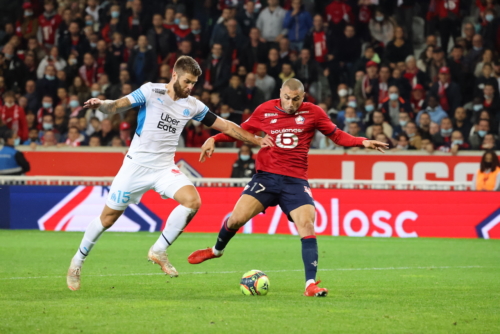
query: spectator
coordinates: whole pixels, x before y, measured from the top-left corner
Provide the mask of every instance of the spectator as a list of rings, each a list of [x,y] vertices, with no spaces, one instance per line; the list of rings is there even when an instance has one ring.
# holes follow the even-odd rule
[[[440,124],[442,119],[446,117],[448,117],[446,112],[443,110],[439,104],[437,96],[433,95],[429,95],[427,101],[427,107],[419,112],[416,117],[416,123],[421,123],[419,121],[421,116],[424,112],[428,114],[430,117],[431,121],[435,123]]]
[[[473,132],[469,137],[469,142],[473,150],[477,150],[481,149],[481,145],[485,137],[489,132],[490,134],[490,121],[484,118],[479,120],[477,126],[474,127],[474,131]]]
[[[356,60],[360,58],[361,54],[361,42],[360,38],[356,34],[355,29],[353,25],[346,25],[343,34],[338,37],[338,45],[335,51],[335,58],[339,61],[341,66],[346,74],[349,82],[351,82],[354,75],[353,68]]]
[[[15,131],[8,130],[3,134],[4,146],[0,150],[0,175],[23,175],[30,171],[30,164],[25,158],[23,153],[15,149],[15,145],[19,145],[19,138]]]
[[[268,75],[267,72],[267,65],[262,63],[257,65],[256,76],[256,81],[255,85],[264,93],[265,100],[269,100],[275,88],[276,84],[276,83],[275,79]]]
[[[468,150],[470,149],[470,145],[468,143],[464,142],[464,138],[461,132],[457,130],[456,130],[452,132],[451,139],[451,145],[449,149],[450,150],[443,150],[446,152],[450,152],[454,155],[455,155],[460,151]]]
[[[331,35],[329,30],[324,27],[323,17],[318,14],[313,17],[313,27],[309,33],[305,37],[304,43],[303,47],[309,49],[314,58],[319,64],[323,64],[334,59],[334,49],[332,44],[333,38]]]
[[[50,50],[50,54],[43,58],[38,66],[37,73],[37,77],[38,79],[42,79],[45,73],[45,70],[48,65],[52,65],[54,66],[56,70],[64,70],[64,69],[67,65],[66,61],[63,59],[59,57],[59,52],[57,47],[52,47]]]
[[[101,123],[101,130],[96,132],[96,133],[100,138],[102,147],[103,146],[108,146],[110,145],[113,138],[114,137],[119,135],[112,129],[112,124],[110,120],[108,119],[103,119]]]
[[[399,134],[404,133],[404,129],[406,125],[410,120],[409,114],[406,112],[400,112],[399,115],[399,124],[393,128],[393,133],[391,137],[388,133],[388,135],[392,138],[397,138]],[[388,132],[383,131],[386,133]]]
[[[397,145],[393,150],[399,151],[416,150],[416,149],[414,146],[410,145],[409,138],[406,134],[402,133],[397,136]]]
[[[381,125],[383,131],[387,136],[392,137],[393,135],[393,127],[388,123],[384,121],[384,116],[382,112],[380,111],[374,111],[371,115],[371,117],[373,125],[369,126],[366,130],[366,133],[367,137],[372,138],[373,136],[373,126]]]
[[[231,176],[231,178],[250,178],[256,173],[255,166],[255,161],[253,158],[253,154],[249,145],[243,144],[240,149],[238,154],[238,158],[233,165]]]
[[[17,36],[21,37],[25,41],[29,39],[37,36],[39,23],[38,22],[38,18],[34,17],[32,4],[29,2],[25,2],[22,6],[24,10],[23,17],[22,21],[16,21],[16,32]]]
[[[439,71],[439,81],[434,83],[430,90],[431,94],[436,95],[439,99],[439,103],[443,110],[449,114],[458,107],[461,101],[460,89],[456,83],[450,80],[450,70],[446,67],[442,67]]]
[[[39,132],[37,128],[32,128],[29,130],[29,134],[28,139],[23,142],[22,145],[28,146],[35,145],[41,145],[41,142],[39,138]]]
[[[125,145],[125,146],[129,147],[131,143],[132,139],[131,127],[130,123],[126,122],[121,122],[120,125],[120,135],[119,137]]]
[[[279,56],[282,63],[289,62],[287,63],[291,62],[290,55],[291,57],[292,51],[290,47],[290,41],[285,37],[280,40],[278,44],[279,46]]]
[[[83,105],[84,102],[90,98],[90,90],[81,77],[78,76],[74,78],[73,85],[71,86],[70,87],[68,91],[70,95],[76,95],[78,96],[79,104]]]
[[[296,51],[300,51],[303,46],[304,39],[312,26],[312,18],[309,12],[306,11],[302,3],[302,0],[291,0],[291,9],[287,11],[283,23],[283,27],[288,30],[288,38],[291,44],[291,48]]]
[[[20,138],[21,142],[27,140],[28,136],[28,130],[25,112],[22,107],[21,107],[15,103],[15,97],[13,92],[6,92],[4,95],[3,104],[0,108],[1,123],[9,129],[13,131],[15,136]]]
[[[482,96],[484,92],[484,88],[486,85],[490,85],[494,90],[494,95],[498,96],[498,84],[497,79],[492,76],[493,70],[492,66],[489,62],[482,67],[482,72],[484,73],[480,76],[476,78],[475,83],[474,96],[476,97],[480,97]]]
[[[449,150],[451,147],[451,135],[453,131],[451,119],[447,117],[446,117],[441,120],[440,127],[440,132],[434,134],[432,138],[432,142],[433,142],[436,149],[443,150]]]
[[[3,47],[2,51],[4,56],[3,65],[3,76],[5,80],[5,84],[9,89],[13,89],[17,90],[24,86],[25,82],[25,77],[26,69],[24,64],[15,53],[15,49],[12,44],[8,43]]]
[[[221,45],[216,43],[212,47],[212,54],[208,58],[205,63],[205,67],[204,71],[205,77],[204,84],[203,88],[211,91],[213,90],[218,91],[222,91],[227,85],[229,80],[230,68],[231,66],[223,56],[223,49]]]
[[[472,47],[469,51],[465,57],[464,62],[465,70],[469,73],[473,73],[475,69],[477,64],[480,60],[483,53],[483,40],[481,35],[477,34],[473,36],[472,41]]]
[[[405,61],[407,57],[413,54],[413,48],[410,42],[406,41],[404,38],[404,32],[402,27],[396,27],[394,31],[394,39],[387,44],[385,52],[385,58],[390,64],[393,69],[396,63],[400,62]],[[416,69],[416,62],[415,67]]]
[[[492,150],[497,150],[498,148],[498,141],[497,137],[493,134],[486,134],[481,145],[481,149],[483,150],[487,150],[491,149]]]
[[[58,88],[63,84],[56,76],[56,71],[54,65],[48,65],[46,68],[44,77],[38,80],[36,84],[36,88],[39,104],[44,96],[50,96],[53,102],[57,102],[57,92]]]
[[[84,140],[84,136],[80,134],[80,133],[78,128],[73,126],[69,128],[68,132],[68,136],[63,146],[77,147],[82,145],[82,143]]]
[[[433,6],[429,6],[429,9],[427,13],[427,20],[432,20],[438,24],[441,40],[441,44],[447,51],[450,37],[455,38],[460,35],[460,0],[454,0],[450,2],[445,0],[436,0]]]
[[[41,59],[43,59],[47,55],[44,47],[41,47],[39,43],[38,42],[37,38],[33,37],[33,38],[28,39],[27,44],[26,54],[32,53],[34,55],[36,63],[39,63]],[[50,47],[46,48],[50,50]]]
[[[249,41],[240,53],[239,52],[240,61],[239,63],[245,67],[248,72],[254,72],[258,63],[265,63],[267,58],[268,53],[268,49],[266,44],[262,42],[259,30],[256,28],[251,28],[249,35]]]
[[[285,19],[286,12],[283,8],[279,6],[279,0],[268,0],[268,6],[261,11],[257,19],[256,25],[262,35],[263,39],[269,43],[278,42],[287,34],[287,29],[283,27],[284,17]]]
[[[351,107],[347,107],[345,110],[344,117],[340,118],[339,116],[340,120],[338,120],[339,129],[340,127],[342,130],[347,132],[349,128],[349,124],[352,123],[356,123],[360,124],[361,120],[359,116],[360,114],[356,112],[355,108]]]
[[[318,64],[315,60],[311,58],[310,49],[302,49],[300,53],[299,59],[295,62],[294,67],[296,78],[304,84],[306,92],[313,93],[311,90],[314,89],[313,85],[317,82],[320,69]]]
[[[402,74],[403,78],[407,79],[413,89],[414,89],[419,85],[419,89],[423,90],[423,87],[428,87],[430,82],[430,81],[425,72],[421,71],[417,66],[415,56],[409,55],[405,60],[405,69]]]
[[[41,107],[38,109],[37,114],[37,119],[36,117],[37,124],[41,124],[43,116],[47,115],[48,114],[53,115],[54,110],[54,106],[53,99],[50,95],[44,95],[42,99]]]
[[[241,115],[245,107],[245,99],[246,95],[244,89],[241,84],[240,78],[236,74],[232,74],[230,81],[229,86],[225,88],[221,96],[222,102],[230,107],[234,111],[229,119],[237,124],[241,124]]]
[[[411,109],[410,104],[401,97],[400,96],[398,87],[394,86],[390,86],[388,90],[388,97],[383,100],[381,110],[384,115],[385,120],[393,126],[397,126],[399,121],[399,113],[404,111],[408,113],[413,118],[413,112]]]
[[[325,9],[326,16],[329,24],[332,30],[332,37],[340,36],[345,27],[346,24],[354,24],[355,18],[352,8],[349,4],[344,1],[340,0],[333,0]]]
[[[159,14],[154,14],[152,22],[152,28],[148,31],[147,36],[148,42],[157,53],[159,63],[167,59],[176,49],[176,37],[170,29],[164,28],[163,23],[163,17]]]
[[[468,138],[470,132],[472,127],[472,125],[467,117],[466,110],[462,107],[460,107],[455,110],[453,122],[453,129],[456,131],[460,131],[462,135],[463,138]]]
[[[68,33],[67,35],[63,37],[59,45],[59,52],[60,56],[64,59],[68,59],[71,53],[77,58],[77,62],[80,64],[82,63],[84,54],[90,51],[90,45],[86,37],[80,33],[80,28],[78,22],[74,21],[69,24]]]
[[[133,39],[137,39],[141,35],[145,34],[148,30],[148,26],[147,22],[148,20],[146,14],[143,10],[141,0],[133,0],[132,5],[128,11],[126,15],[126,20],[128,23],[126,27],[127,31],[127,35],[130,35]]]
[[[157,61],[156,56],[152,48],[148,43],[146,36],[140,35],[138,41],[138,45],[134,50],[128,62],[128,67],[131,71],[131,80],[135,85],[139,86],[146,82],[154,81],[157,71]]]
[[[118,99],[121,95],[122,88],[124,84],[130,84],[130,76],[128,71],[123,69],[120,73],[119,78],[119,82],[114,85],[111,86],[110,91],[109,98],[114,100]]]
[[[483,155],[480,163],[480,167],[474,176],[472,183],[471,190],[484,191],[500,191],[500,164],[497,156],[494,150],[487,150]]]
[[[279,50],[275,48],[271,48],[268,53],[268,60],[266,63],[267,68],[267,72],[270,76],[276,80],[278,80],[279,75],[282,70],[282,62],[279,56]]]
[[[252,73],[248,73],[245,80],[246,100],[246,104],[245,109],[249,109],[251,114],[258,106],[266,101],[264,92],[256,86],[256,76]]]
[[[62,105],[59,105],[55,107],[54,112],[54,121],[53,128],[59,133],[64,134],[68,132],[68,118],[64,109]]]
[[[69,107],[69,116],[72,117],[79,117],[83,109],[80,105],[78,97],[78,95],[72,95],[70,96]]]
[[[100,137],[97,135],[92,135],[89,140],[89,147],[100,147],[101,145]]]
[[[474,72],[474,76],[476,77],[480,77],[483,73],[483,67],[485,64],[489,64],[493,63],[493,54],[492,50],[488,49],[485,49],[481,57],[481,61],[476,64]]]
[[[195,53],[195,58],[206,58],[206,54],[208,53],[208,41],[205,39],[203,37],[202,27],[200,21],[197,19],[192,19],[190,23],[190,27],[191,33],[187,36],[187,40],[191,41],[192,47]],[[244,32],[244,35],[246,36],[249,34]]]
[[[204,125],[197,121],[193,120],[191,120],[192,124],[187,130],[186,147],[201,147],[206,140],[210,137],[210,133],[209,130],[204,127]]]
[[[35,58],[34,54],[31,52],[27,52],[29,53],[25,54],[24,61],[25,69],[24,78],[27,80],[36,80],[36,70],[37,70]]]
[[[499,96],[495,94],[495,90],[493,85],[489,83],[488,83],[484,85],[483,92],[484,96],[483,105],[483,110],[486,110],[497,115],[497,119],[500,120],[500,103]]]
[[[429,74],[431,66],[433,59],[434,50],[435,46],[430,45],[432,46],[427,46],[425,50],[421,52],[421,53],[418,60],[417,61],[417,66],[420,70],[424,72],[429,76]]]
[[[411,121],[410,121],[405,125],[404,129],[404,133],[408,136],[409,140],[409,145],[413,146],[414,147],[418,150],[422,149],[423,143],[423,139],[419,131],[415,122]]]
[[[56,12],[53,0],[45,0],[44,3],[44,12],[38,17],[39,27],[41,33],[43,46],[48,49],[56,45],[56,35],[58,28],[62,21],[61,16]]]
[[[379,49],[381,50],[388,45],[389,42],[393,40],[395,31],[395,24],[393,20],[389,17],[384,14],[380,8],[375,11],[375,16],[370,20],[369,25],[370,32],[372,37],[376,42],[380,43]]]
[[[54,131],[50,130],[48,130],[44,132],[42,136],[42,146],[45,147],[55,147],[57,144],[57,140]]]
[[[25,85],[25,92],[26,92],[24,96],[27,100],[27,106],[26,110],[30,110],[33,111],[37,110],[38,104],[39,104],[38,99],[38,97],[36,91],[36,85],[34,80],[28,80]]]
[[[412,91],[410,101],[411,107],[414,113],[416,113],[425,108],[423,108],[425,100],[425,91],[422,85],[418,84],[416,85],[415,85]]]

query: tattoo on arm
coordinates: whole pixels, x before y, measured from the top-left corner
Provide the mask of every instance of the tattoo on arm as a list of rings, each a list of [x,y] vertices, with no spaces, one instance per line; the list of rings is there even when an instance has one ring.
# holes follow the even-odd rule
[[[110,114],[119,113],[127,110],[132,108],[132,106],[128,98],[127,97],[123,97],[123,98],[116,100],[105,100],[98,109],[102,112],[106,114]]]
[[[242,135],[236,128],[232,128],[231,130],[232,134],[232,138],[233,137],[246,143],[253,144],[250,140]]]

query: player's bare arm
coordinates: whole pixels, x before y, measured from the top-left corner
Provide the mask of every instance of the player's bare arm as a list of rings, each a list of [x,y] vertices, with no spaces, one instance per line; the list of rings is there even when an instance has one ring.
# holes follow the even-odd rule
[[[126,96],[122,98],[117,100],[101,100],[96,98],[92,98],[85,102],[83,108],[97,109],[103,113],[107,114],[111,114],[118,113],[131,109],[132,105],[130,101]]]
[[[243,129],[239,126],[232,122],[219,117],[218,116],[212,127],[217,130],[223,133],[236,139],[252,145],[262,146],[260,147],[274,146],[274,144],[269,137],[259,137]]]

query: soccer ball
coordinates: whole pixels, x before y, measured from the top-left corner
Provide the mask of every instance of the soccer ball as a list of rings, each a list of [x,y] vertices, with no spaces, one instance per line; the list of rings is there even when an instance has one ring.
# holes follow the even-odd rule
[[[263,272],[259,270],[252,270],[245,273],[242,278],[240,282],[240,289],[244,295],[267,295],[269,288],[269,279],[267,275]]]

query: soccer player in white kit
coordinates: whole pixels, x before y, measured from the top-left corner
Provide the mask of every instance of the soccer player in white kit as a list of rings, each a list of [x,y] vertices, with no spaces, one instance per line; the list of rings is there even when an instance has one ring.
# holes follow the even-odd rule
[[[85,259],[103,232],[114,224],[130,203],[138,203],[145,192],[153,188],[165,199],[170,197],[180,203],[171,213],[159,238],[148,252],[148,259],[161,267],[162,271],[175,278],[179,274],[169,261],[166,252],[167,248],[174,242],[197,212],[201,204],[200,196],[191,182],[177,167],[174,162],[174,156],[179,137],[186,124],[191,118],[237,139],[260,146],[273,146],[271,139],[257,137],[233,123],[216,116],[205,105],[190,94],[202,71],[195,59],[183,55],[175,63],[171,80],[167,85],[159,83],[146,83],[130,94],[116,101],[92,98],[85,103],[84,108],[97,109],[104,113],[111,114],[122,112],[135,107],[139,107],[137,130],[120,170],[111,185],[105,206],[100,217],[95,218],[87,227],[79,248],[72,260],[67,275],[67,284],[69,289],[77,291],[80,287],[80,272]]]

